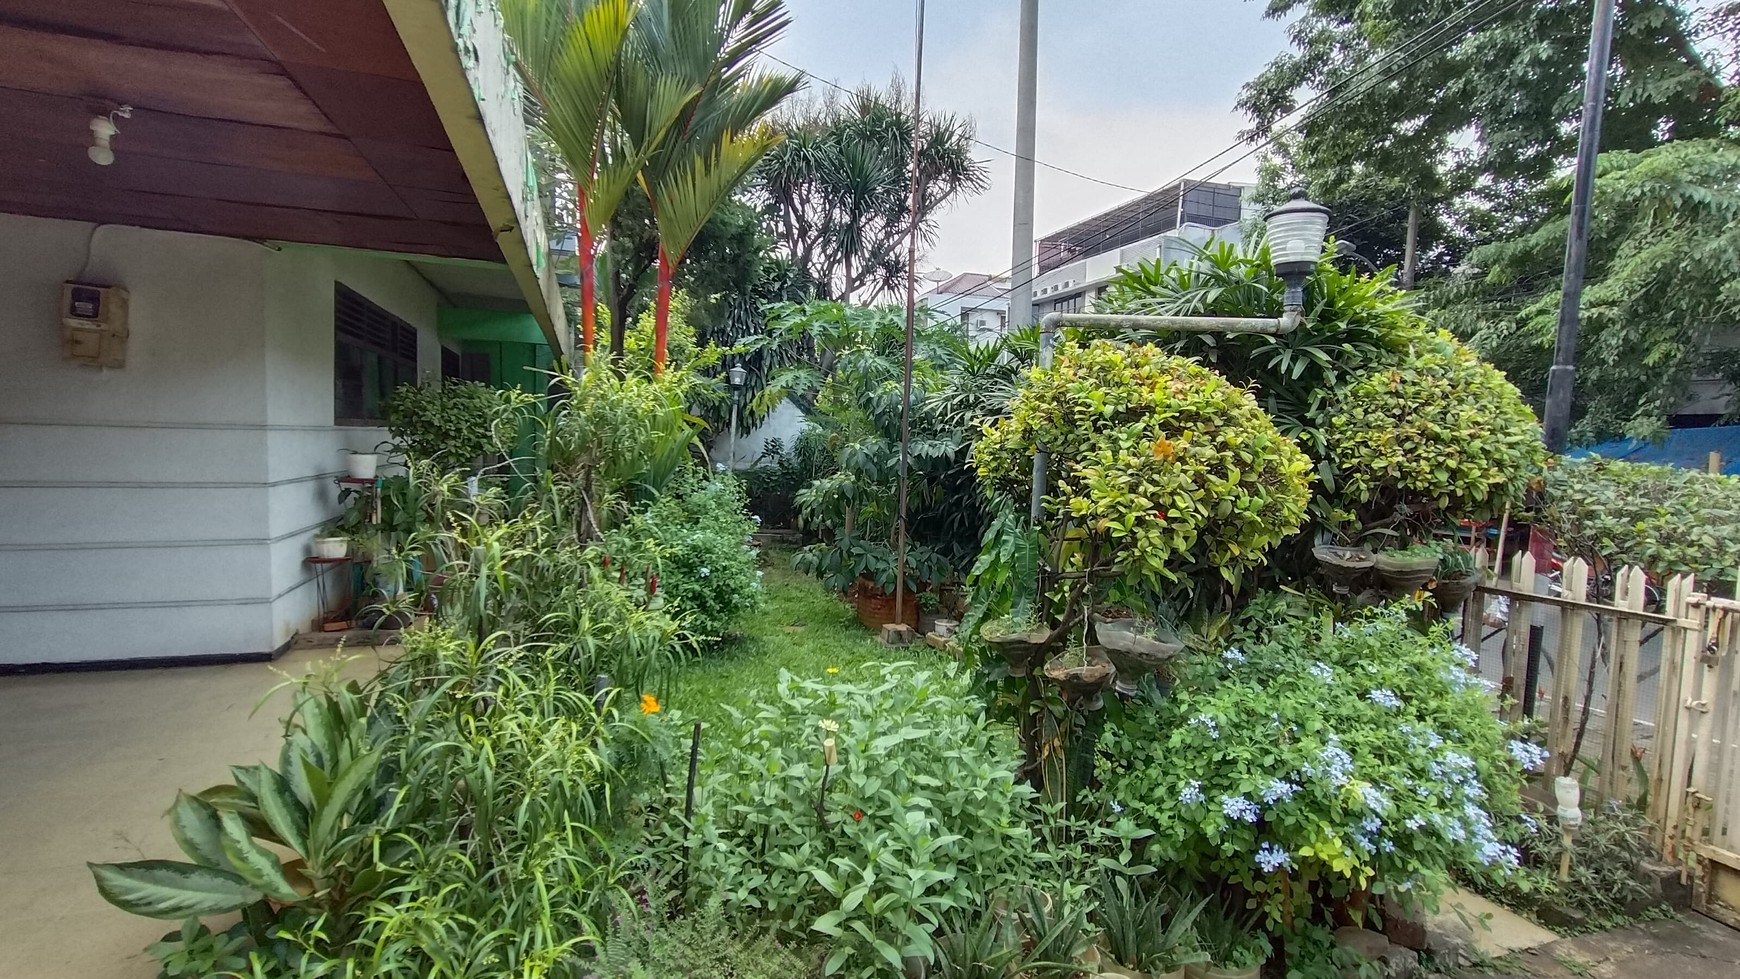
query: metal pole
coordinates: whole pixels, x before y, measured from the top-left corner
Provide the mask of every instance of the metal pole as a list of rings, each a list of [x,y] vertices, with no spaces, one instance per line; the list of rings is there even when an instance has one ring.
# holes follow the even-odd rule
[[[1417,241],[1420,213],[1419,203],[1413,201],[1409,207],[1406,230],[1404,252],[1404,259],[1401,280],[1401,287],[1406,290],[1414,290],[1416,279],[1417,257]]]
[[[1033,300],[1036,119],[1038,0],[1020,0],[1017,64],[1017,94],[1012,232],[1011,285],[1006,326],[1011,331],[1024,327],[1032,321]]]
[[[733,386],[732,391],[728,469],[735,472],[737,457],[737,438],[739,403],[740,395],[739,390]]]
[[[1579,326],[1580,301],[1585,271],[1589,218],[1608,76],[1616,0],[1596,0],[1586,69],[1585,90],[1575,174],[1554,357],[1548,378],[1544,433],[1546,447],[1554,453],[1563,451],[1568,441],[1574,385],[1574,368]]]
[[[916,0],[915,59],[913,98],[910,221],[906,275],[905,342],[899,461],[899,482],[897,520],[897,555],[895,593],[895,623],[904,623],[904,598],[906,574],[909,455],[910,433],[909,429],[914,349],[914,331],[916,292],[916,262],[921,194],[920,154],[922,143],[922,74],[925,0]]]

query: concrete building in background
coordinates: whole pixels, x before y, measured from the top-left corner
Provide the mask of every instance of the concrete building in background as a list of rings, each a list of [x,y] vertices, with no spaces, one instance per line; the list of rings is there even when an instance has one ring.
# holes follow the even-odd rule
[[[308,0],[304,3],[44,4],[0,10],[0,64],[25,66],[0,80],[0,362],[0,672],[84,665],[129,665],[269,658],[322,614],[310,541],[337,513],[343,449],[370,451],[385,438],[380,400],[396,383],[447,376],[542,387],[528,367],[547,366],[568,341],[521,112],[521,93],[493,4],[443,4],[437,0]]]
[[[1034,282],[1031,322],[1050,312],[1089,312],[1118,268],[1146,260],[1186,260],[1211,240],[1241,242],[1241,223],[1257,216],[1259,208],[1249,199],[1250,184],[1185,181],[1175,183],[1071,225],[1036,241],[1037,277]]]
[[[979,341],[995,338],[1008,331],[1008,310],[1010,282],[1007,277],[974,272],[967,272],[956,275],[919,297],[919,302],[945,317],[960,320],[970,340]]]

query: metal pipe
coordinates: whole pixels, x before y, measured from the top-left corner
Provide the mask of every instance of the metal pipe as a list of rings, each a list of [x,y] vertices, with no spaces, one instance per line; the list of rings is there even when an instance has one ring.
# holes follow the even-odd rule
[[[896,537],[895,624],[905,624],[906,563],[910,454],[910,412],[914,358],[916,259],[920,226],[919,213],[922,196],[922,83],[925,0],[915,0],[915,66],[913,87],[910,222],[906,274],[904,369],[900,430]]]
[[[1283,335],[1294,332],[1303,321],[1302,287],[1289,286],[1283,316],[1274,318],[1260,318],[1069,313],[1050,312],[1041,318],[1037,364],[1040,369],[1048,369],[1053,365],[1057,328],[1068,327],[1095,330],[1135,329],[1201,333]],[[1042,516],[1043,499],[1047,488],[1048,451],[1042,446],[1037,446],[1034,454],[1030,503],[1030,520],[1037,526]]]

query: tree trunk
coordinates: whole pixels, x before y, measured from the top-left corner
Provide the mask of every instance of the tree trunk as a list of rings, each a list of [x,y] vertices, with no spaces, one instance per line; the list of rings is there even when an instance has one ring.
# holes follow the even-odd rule
[[[596,310],[594,262],[594,243],[589,224],[584,215],[584,197],[581,201],[582,214],[579,223],[579,245],[578,268],[581,292],[582,347],[581,364],[589,364],[595,341],[595,322]]]
[[[658,255],[657,291],[655,309],[655,332],[653,362],[654,373],[659,374],[663,372],[667,357],[667,346],[673,271],[672,262],[661,244]]]

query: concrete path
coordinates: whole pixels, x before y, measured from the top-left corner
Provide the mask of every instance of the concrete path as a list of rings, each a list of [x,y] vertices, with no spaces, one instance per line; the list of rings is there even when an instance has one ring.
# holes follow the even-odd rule
[[[1688,912],[1683,919],[1650,922],[1582,937],[1556,941],[1518,953],[1500,962],[1501,972],[1468,972],[1463,979],[1496,979],[1500,977],[1537,977],[1541,979],[1735,979],[1740,976],[1740,932],[1701,915]]]
[[[131,916],[107,904],[97,894],[85,863],[153,858],[182,859],[162,816],[179,788],[193,792],[228,779],[228,765],[276,760],[288,695],[281,691],[255,713],[254,707],[273,687],[339,655],[333,649],[293,650],[275,663],[0,678],[0,937],[0,979],[151,979],[157,965],[142,949],[177,926]],[[346,675],[369,676],[381,666],[375,649],[349,650]]]
[[[1526,918],[1471,891],[1454,887],[1440,898],[1440,909],[1435,918],[1458,918],[1472,930],[1474,947],[1480,952],[1493,957],[1554,942],[1560,938],[1557,934]]]

